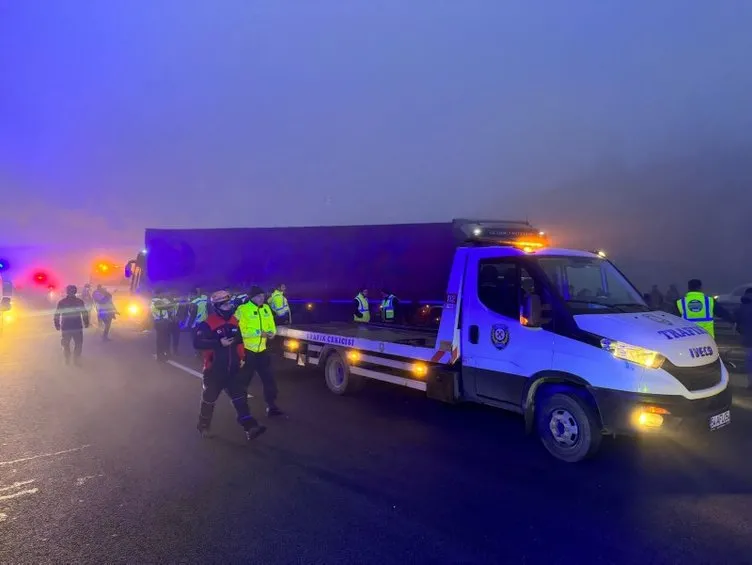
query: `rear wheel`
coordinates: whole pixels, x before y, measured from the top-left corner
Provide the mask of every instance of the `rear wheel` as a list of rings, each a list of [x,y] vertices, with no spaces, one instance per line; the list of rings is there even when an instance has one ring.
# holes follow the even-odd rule
[[[329,389],[334,393],[338,395],[343,395],[355,393],[363,386],[363,378],[357,375],[352,375],[349,366],[342,356],[339,353],[335,352],[328,356],[325,365],[324,371],[326,383]]]
[[[573,393],[558,393],[542,399],[536,409],[537,430],[543,444],[550,454],[563,461],[572,463],[581,461],[595,454],[599,449],[602,438],[600,426],[594,411],[585,401]]]

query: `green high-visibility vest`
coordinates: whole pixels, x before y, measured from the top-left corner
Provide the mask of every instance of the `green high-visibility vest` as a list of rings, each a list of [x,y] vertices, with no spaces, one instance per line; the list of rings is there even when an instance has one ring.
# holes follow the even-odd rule
[[[245,349],[252,352],[257,353],[266,350],[267,344],[267,338],[261,334],[268,332],[276,333],[276,325],[274,320],[274,316],[269,306],[266,303],[259,307],[254,302],[248,302],[241,305],[236,309],[235,314],[243,340]]]
[[[684,297],[678,300],[676,304],[680,314],[685,320],[695,323],[707,331],[714,338],[714,299],[701,292],[688,292]]]
[[[354,316],[354,321],[358,323],[366,323],[370,322],[370,310],[368,300],[360,292],[355,298],[358,302],[358,311],[362,317]]]
[[[290,312],[288,301],[284,295],[279,289],[274,290],[268,300],[268,302],[277,317],[287,317]]]
[[[381,310],[382,320],[386,321],[390,321],[394,320],[395,313],[394,306],[394,295],[388,295],[382,302],[381,306]]]

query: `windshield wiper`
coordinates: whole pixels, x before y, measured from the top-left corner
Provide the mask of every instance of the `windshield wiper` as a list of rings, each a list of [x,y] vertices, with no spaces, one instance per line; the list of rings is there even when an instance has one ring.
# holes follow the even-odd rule
[[[603,309],[609,309],[616,310],[623,313],[628,313],[629,311],[624,309],[624,306],[632,306],[632,304],[627,305],[621,304],[612,304],[600,302],[592,300],[576,299],[570,299],[565,302],[572,303],[576,303],[590,305],[594,305],[598,306]]]
[[[613,307],[622,308],[638,308],[646,312],[652,311],[649,307],[643,304],[635,303],[621,303],[617,304],[614,304]]]

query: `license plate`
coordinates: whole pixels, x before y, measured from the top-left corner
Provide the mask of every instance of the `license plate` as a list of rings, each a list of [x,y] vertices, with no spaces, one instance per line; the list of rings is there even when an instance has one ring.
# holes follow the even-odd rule
[[[730,409],[726,411],[721,413],[710,417],[709,422],[709,426],[710,430],[716,430],[726,426],[731,423],[731,414]]]

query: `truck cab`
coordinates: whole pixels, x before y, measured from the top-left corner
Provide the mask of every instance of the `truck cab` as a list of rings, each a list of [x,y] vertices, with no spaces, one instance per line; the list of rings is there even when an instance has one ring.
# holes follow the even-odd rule
[[[602,435],[633,434],[637,432],[712,431],[729,424],[731,399],[728,374],[712,337],[700,327],[668,313],[651,310],[635,287],[602,253],[540,247],[533,249],[513,245],[458,249],[452,273],[463,274],[457,298],[448,299],[460,311],[457,321],[462,392],[467,399],[524,413],[529,428],[536,428],[547,449],[562,460],[580,460],[597,450]]]

